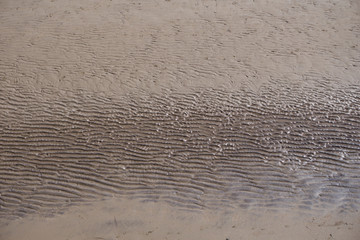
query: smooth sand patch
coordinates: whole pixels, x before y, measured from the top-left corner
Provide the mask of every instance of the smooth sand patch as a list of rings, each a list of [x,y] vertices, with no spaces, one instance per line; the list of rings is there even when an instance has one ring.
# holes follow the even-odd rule
[[[56,239],[79,240],[83,239],[91,240],[138,239],[184,239],[193,240],[200,239],[219,240],[234,239],[259,240],[266,239],[281,240],[290,239],[299,240],[306,239],[310,240],[321,239],[339,239],[356,240],[360,235],[360,220],[358,212],[344,215],[334,212],[320,213],[316,214],[297,212],[290,209],[280,212],[274,212],[265,210],[257,211],[245,211],[241,209],[234,209],[227,213],[219,211],[190,211],[180,210],[163,203],[140,202],[136,200],[125,200],[121,201],[110,199],[69,208],[62,214],[51,216],[32,216],[14,221],[7,226],[1,228],[0,238],[9,240],[22,239],[35,240]]]

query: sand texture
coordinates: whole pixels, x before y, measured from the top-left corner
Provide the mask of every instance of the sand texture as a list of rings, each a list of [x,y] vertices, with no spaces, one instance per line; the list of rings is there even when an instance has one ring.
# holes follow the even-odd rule
[[[360,177],[360,6],[359,1],[248,1],[166,0],[134,1],[126,0],[92,1],[79,0],[73,1],[14,1],[0,0],[0,239],[248,239],[359,239]]]

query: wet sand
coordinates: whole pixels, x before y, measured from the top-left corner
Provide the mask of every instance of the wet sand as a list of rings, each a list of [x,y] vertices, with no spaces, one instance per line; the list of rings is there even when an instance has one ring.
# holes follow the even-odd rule
[[[52,208],[57,205],[62,206],[103,196],[132,196],[136,198],[162,200],[184,208],[229,208],[233,207],[254,208],[273,208],[296,207],[311,210],[338,208],[348,212],[359,207],[360,185],[359,181],[360,125],[359,107],[360,101],[358,93],[344,90],[342,96],[312,88],[305,92],[295,89],[290,92],[274,90],[269,86],[261,93],[256,95],[239,90],[235,93],[213,90],[207,90],[184,94],[173,93],[157,95],[126,96],[109,98],[69,92],[65,95],[54,96],[53,92],[27,92],[17,89],[1,91],[0,103],[3,109],[3,126],[0,139],[2,150],[2,208],[1,215],[20,216]],[[282,92],[274,100],[273,92]],[[318,103],[320,93],[324,101]]]
[[[48,239],[67,239],[71,240],[80,239],[182,239],[261,239],[293,239],[297,240],[308,239],[357,239],[360,233],[359,227],[360,221],[358,213],[342,214],[331,212],[320,214],[303,214],[305,212],[289,210],[276,212],[263,209],[249,212],[243,209],[239,209],[227,212],[223,211],[190,211],[180,210],[167,204],[156,202],[141,202],[134,200],[107,199],[107,200],[93,202],[89,204],[71,207],[65,213],[54,216],[32,216],[14,221],[2,231],[2,239],[14,240],[19,239],[43,240]]]
[[[87,1],[0,1],[0,239],[290,239],[357,239],[359,235],[360,179],[360,92],[359,5],[354,1],[310,1],[303,3],[288,1],[261,2],[256,1]]]

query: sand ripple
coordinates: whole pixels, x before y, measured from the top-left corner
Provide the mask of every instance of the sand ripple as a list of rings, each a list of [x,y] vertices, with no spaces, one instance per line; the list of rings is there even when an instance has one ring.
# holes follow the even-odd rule
[[[100,197],[113,196],[165,201],[183,208],[252,207],[264,207],[277,208],[294,206],[314,210],[332,206],[347,210],[359,207],[360,187],[360,101],[358,88],[324,91],[314,88],[306,90],[286,89],[279,90],[269,87],[256,94],[244,91],[232,92],[217,90],[200,90],[185,94],[171,93],[156,95],[102,97],[98,94],[78,93],[61,93],[49,91],[31,92],[17,88],[0,90],[0,216],[9,218],[63,206]]]

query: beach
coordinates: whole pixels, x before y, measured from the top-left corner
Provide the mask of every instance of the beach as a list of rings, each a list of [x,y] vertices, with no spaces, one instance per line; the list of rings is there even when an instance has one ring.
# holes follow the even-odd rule
[[[272,239],[358,239],[360,198],[360,67],[360,4],[356,1],[192,1],[188,0],[140,1],[121,0],[99,1],[3,1],[0,7],[0,239]]]

